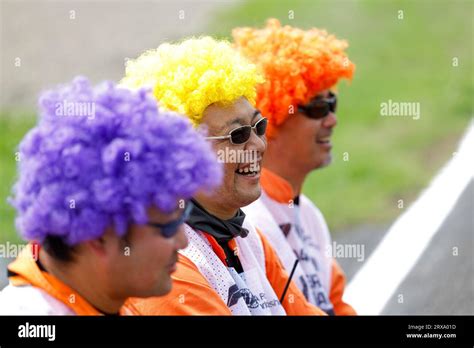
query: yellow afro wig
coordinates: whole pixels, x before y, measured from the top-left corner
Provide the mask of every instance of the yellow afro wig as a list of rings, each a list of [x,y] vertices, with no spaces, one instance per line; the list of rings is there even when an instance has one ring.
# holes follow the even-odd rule
[[[265,117],[269,118],[269,127],[267,133],[270,138],[276,134],[277,127],[283,123],[289,115],[291,105],[295,111],[298,105],[305,104],[319,93],[334,86],[342,78],[352,79],[355,66],[348,58],[344,51],[348,46],[347,42],[330,35],[326,31],[315,28],[304,30],[288,26],[282,27],[278,19],[269,19],[264,29],[246,28],[235,28],[232,33],[234,40],[234,45],[237,50],[256,64],[265,77],[266,82],[257,87],[257,106]]]
[[[127,87],[132,88],[147,86],[151,87],[154,95],[162,107],[188,116],[196,127],[200,124],[205,108],[214,103],[225,106],[230,105],[242,96],[246,98],[251,104],[255,106],[256,84],[263,82],[263,77],[257,73],[257,67],[237,52],[228,41],[219,41],[209,37],[189,38],[177,44],[164,43],[157,48],[146,52],[136,59],[128,61],[126,65],[126,73],[121,83]]]

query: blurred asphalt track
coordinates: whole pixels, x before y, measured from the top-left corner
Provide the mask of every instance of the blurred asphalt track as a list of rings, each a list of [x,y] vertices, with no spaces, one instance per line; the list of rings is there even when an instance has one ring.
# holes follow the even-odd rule
[[[474,314],[474,261],[473,257],[474,243],[473,239],[474,229],[474,184],[472,179],[454,207],[439,229],[418,261],[387,303],[381,314],[394,315],[449,315]],[[352,259],[339,258],[338,261],[344,270],[349,282],[368,258],[384,236],[384,232],[380,233],[380,227],[364,226],[352,231],[337,234],[333,239],[339,244],[360,244],[365,246],[365,259],[362,263]],[[452,247],[458,247],[459,256],[453,256]],[[403,303],[398,303],[399,295],[403,295]],[[400,257],[403,258],[403,250],[400,250]],[[379,279],[373,279],[374,284]]]

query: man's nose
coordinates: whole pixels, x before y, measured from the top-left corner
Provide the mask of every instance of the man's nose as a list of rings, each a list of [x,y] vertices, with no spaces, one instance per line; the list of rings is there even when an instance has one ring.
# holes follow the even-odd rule
[[[336,126],[338,121],[337,122],[337,117],[335,113],[331,112],[323,119],[323,126],[326,128],[332,128]]]
[[[181,224],[178,229],[178,231],[175,236],[175,241],[176,249],[180,250],[186,248],[188,245],[188,240],[184,230],[184,224]]]
[[[262,154],[266,151],[267,143],[265,135],[261,136],[257,135],[255,131],[253,129],[249,140],[246,144],[246,150],[249,150],[256,151],[260,154]]]

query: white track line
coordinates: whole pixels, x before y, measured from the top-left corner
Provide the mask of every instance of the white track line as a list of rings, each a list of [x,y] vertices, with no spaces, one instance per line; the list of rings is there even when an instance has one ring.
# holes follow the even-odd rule
[[[457,152],[432,181],[430,185],[410,207],[396,220],[367,261],[356,274],[345,291],[344,300],[353,306],[358,313],[364,315],[378,315],[415,264],[444,220],[449,214],[458,199],[474,175],[474,124],[472,120]],[[424,284],[420,284],[421,289]]]

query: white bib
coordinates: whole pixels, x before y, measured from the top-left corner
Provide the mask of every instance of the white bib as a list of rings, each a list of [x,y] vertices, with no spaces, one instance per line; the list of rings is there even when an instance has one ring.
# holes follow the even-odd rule
[[[218,258],[211,245],[201,231],[196,231],[186,224],[185,231],[189,241],[188,247],[179,252],[192,261],[229,308],[233,315],[287,315],[266,276],[265,267],[265,257],[261,240],[253,226],[245,220],[243,227],[250,231],[246,238],[235,237],[238,250],[238,256],[244,272],[239,275],[234,268],[228,267]]]
[[[295,271],[293,279],[309,302],[329,313],[333,312],[333,306],[329,298],[330,289],[331,259],[326,252],[327,247],[332,242],[323,216],[319,211],[304,195],[300,195],[300,205],[291,206],[286,203],[279,203],[271,198],[263,191],[260,198],[248,206],[242,209],[251,223],[258,227],[265,235],[277,253],[287,271],[291,271],[297,257],[300,261]],[[287,228],[286,237],[282,230],[285,226]]]
[[[7,285],[0,293],[0,315],[77,315],[74,311],[63,303],[47,293],[47,292],[39,288],[29,285],[19,286]]]

